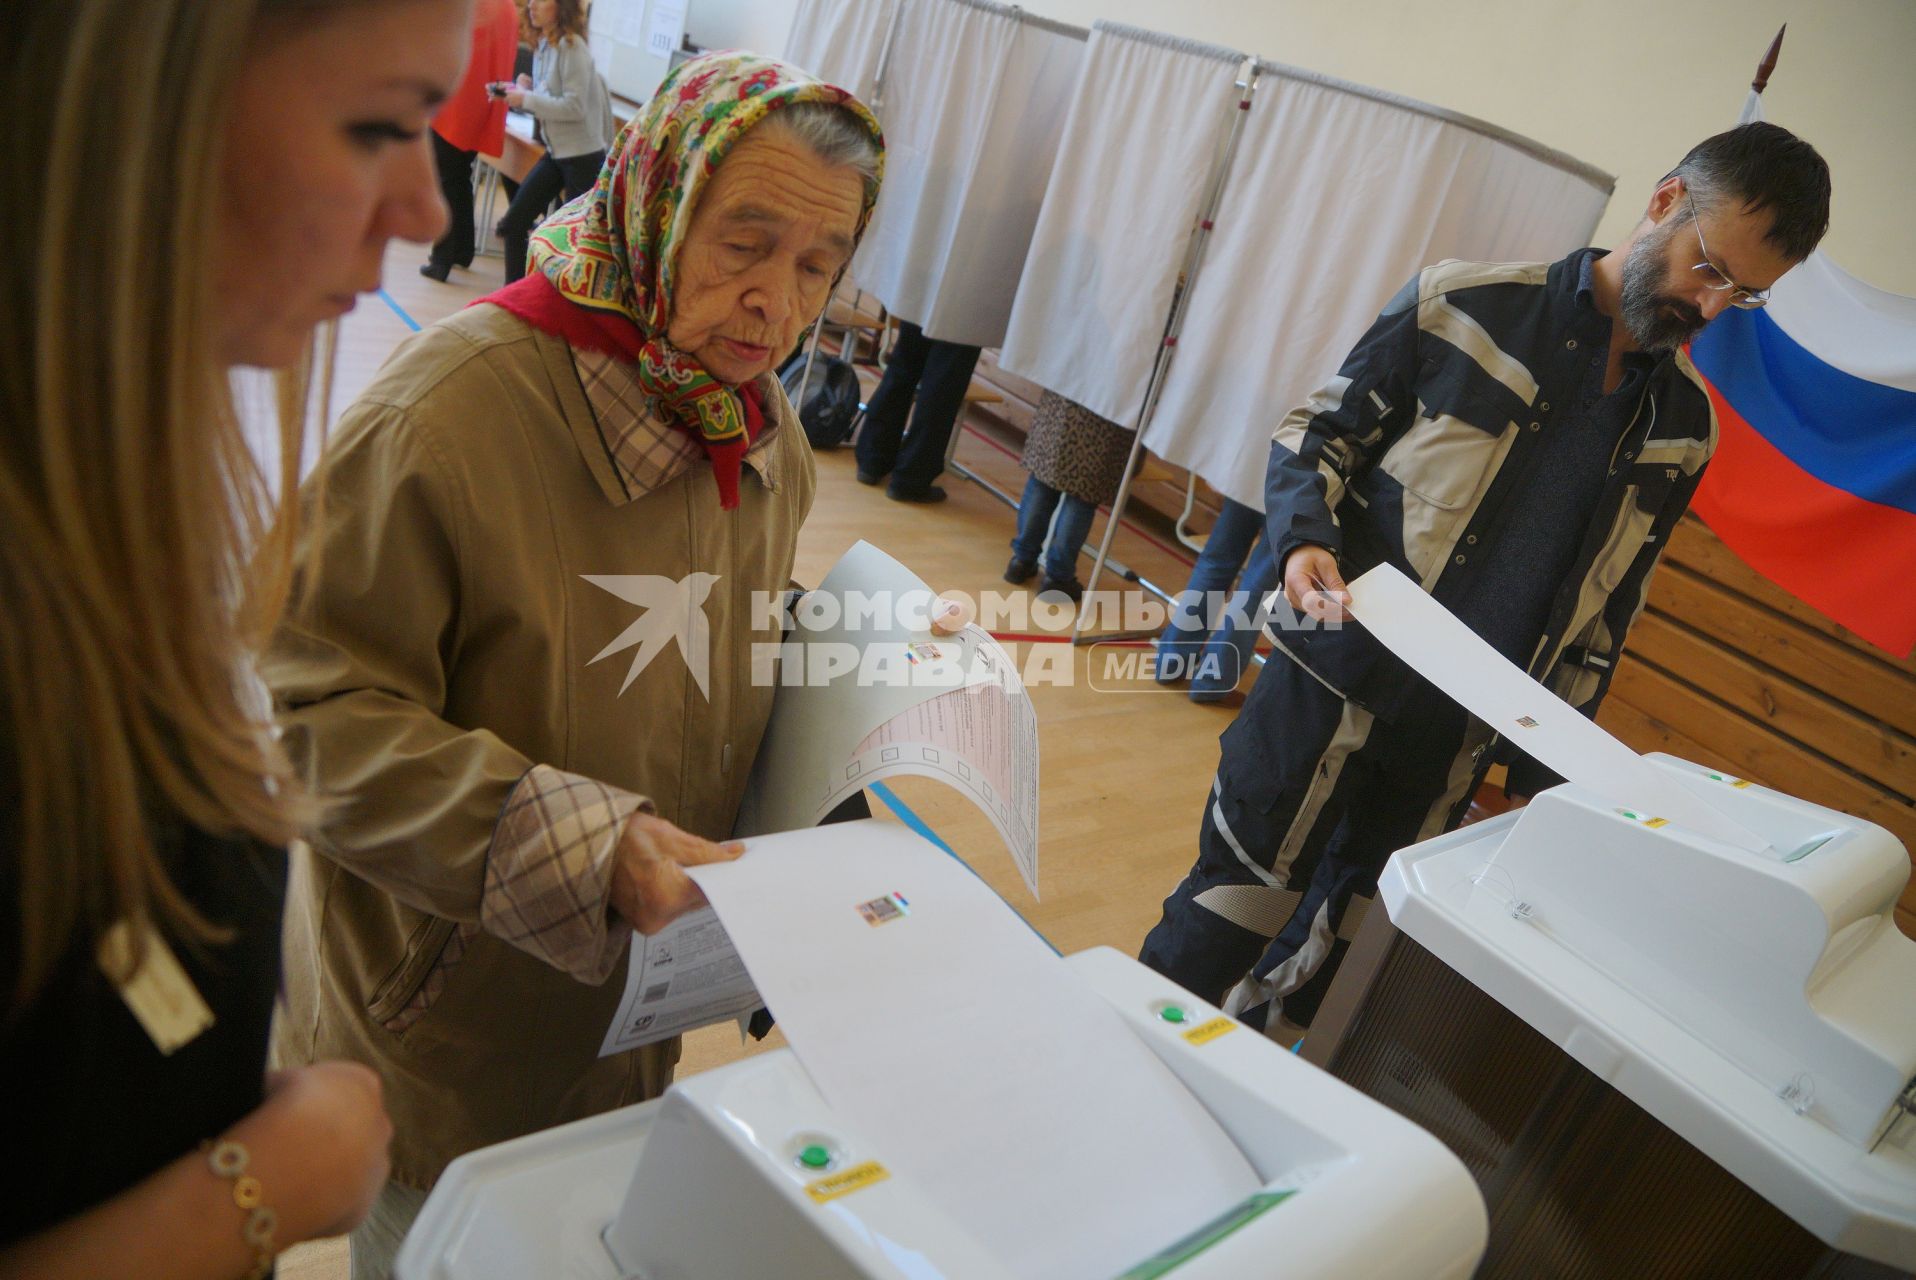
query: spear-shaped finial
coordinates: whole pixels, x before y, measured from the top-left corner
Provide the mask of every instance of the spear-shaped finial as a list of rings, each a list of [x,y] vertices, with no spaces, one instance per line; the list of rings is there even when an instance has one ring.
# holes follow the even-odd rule
[[[1764,92],[1777,61],[1787,24],[1779,29],[1776,36],[1758,67],[1751,85],[1752,92],[1760,94]]]

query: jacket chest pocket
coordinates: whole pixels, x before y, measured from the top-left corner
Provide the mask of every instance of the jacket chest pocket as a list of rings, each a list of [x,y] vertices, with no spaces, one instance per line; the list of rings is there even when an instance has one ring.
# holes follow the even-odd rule
[[[1499,468],[1514,436],[1511,422],[1492,407],[1474,400],[1460,403],[1452,412],[1420,417],[1380,461],[1377,469],[1397,482],[1402,490],[1402,541],[1405,557],[1427,585],[1440,572],[1464,523]]]

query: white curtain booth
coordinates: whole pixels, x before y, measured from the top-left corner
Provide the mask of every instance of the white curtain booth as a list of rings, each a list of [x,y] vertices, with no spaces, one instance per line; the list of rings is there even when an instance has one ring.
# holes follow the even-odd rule
[[[1180,267],[1240,95],[1234,83],[1245,56],[1237,51],[1101,21],[1094,26],[1017,293],[999,364],[1126,427],[1136,427],[1172,303]]]
[[[1612,175],[1485,123],[1410,100],[1281,65],[1260,63],[1252,105],[1159,402],[1145,430],[1144,446],[1169,462],[1186,467],[1235,500],[1260,509],[1270,437],[1280,418],[1329,378],[1387,300],[1421,267],[1448,258],[1491,261],[1548,261],[1589,242],[1615,183]]]
[[[888,145],[886,177],[880,201],[852,268],[853,279],[902,319],[918,324],[934,339],[993,347],[1002,342],[1040,204],[1044,196],[1089,32],[984,0],[909,0],[898,13],[875,97]]]
[[[799,0],[784,56],[786,62],[805,69],[821,80],[851,92],[871,106],[883,65],[884,52],[900,7],[906,0]]]

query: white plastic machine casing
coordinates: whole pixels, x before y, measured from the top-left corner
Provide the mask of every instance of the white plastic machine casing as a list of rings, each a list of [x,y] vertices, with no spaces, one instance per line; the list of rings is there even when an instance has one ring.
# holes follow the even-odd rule
[[[1522,810],[1401,850],[1386,867],[1379,889],[1393,924],[1825,1242],[1841,1250],[1903,1267],[1916,1266],[1916,1122],[1901,1107],[1916,1076],[1916,945],[1895,927],[1893,908],[1911,872],[1907,854],[1889,833],[1873,824],[1660,754],[1649,757],[1772,843],[1769,854],[1753,854],[1616,805],[1571,783],[1544,792]]]
[[[449,1167],[404,1245],[396,1268],[400,1280],[490,1280],[538,1274],[586,1280],[740,1277],[998,1280],[1011,1274],[994,1254],[893,1168],[881,1179],[857,1179],[859,1169],[887,1163],[881,1138],[856,1132],[820,1097],[791,1051],[777,1051],[704,1073],[676,1085],[660,1100],[470,1154]],[[1184,1280],[1269,1274],[1276,1263],[1294,1277],[1363,1275],[1371,1280],[1469,1276],[1488,1235],[1484,1204],[1467,1170],[1440,1142],[1410,1123],[1111,949],[1099,948],[1062,960],[1105,997],[1235,1140],[1265,1185],[1251,1203],[1217,1206],[1221,1220],[1241,1208],[1242,1225],[1220,1227],[1182,1262],[1136,1273]],[[828,1169],[805,1169],[798,1154],[809,1146],[830,1152]],[[1029,1159],[1046,1159],[1046,1135],[1033,1133]],[[1151,1204],[1109,1206],[1112,1214],[1150,1214]],[[849,1173],[859,1188],[826,1196]],[[1173,1024],[1161,1012],[1174,1004],[1185,1016]],[[1179,1252],[1168,1238],[1164,1265]]]

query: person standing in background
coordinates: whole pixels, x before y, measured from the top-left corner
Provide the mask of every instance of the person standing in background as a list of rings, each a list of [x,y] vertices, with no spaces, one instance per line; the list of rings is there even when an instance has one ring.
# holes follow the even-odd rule
[[[515,86],[492,86],[509,108],[527,110],[538,123],[538,135],[547,152],[524,178],[497,230],[505,242],[505,282],[511,284],[524,276],[530,234],[555,199],[562,194],[569,202],[592,188],[612,138],[612,120],[607,89],[593,64],[586,38],[586,16],[581,0],[530,0],[528,18],[539,37],[530,77],[521,76]]]
[[[1256,509],[1223,496],[1220,511],[1165,628],[1156,641],[1156,679],[1167,684],[1186,678],[1190,681],[1189,698],[1196,703],[1220,702],[1232,694],[1251,665],[1260,629],[1258,617],[1263,600],[1277,587],[1277,571],[1264,530],[1264,514]]]
[[[888,496],[897,501],[929,504],[945,501],[947,492],[933,482],[944,469],[946,449],[963,407],[965,394],[980,354],[980,348],[926,337],[919,326],[901,321],[898,338],[884,374],[865,411],[865,420],[856,440],[857,480],[864,485],[877,485],[889,477]]]
[[[339,1060],[268,1075],[267,1042],[279,985],[285,846],[316,810],[275,740],[249,650],[272,626],[288,590],[294,527],[243,435],[228,375],[238,365],[280,370],[279,485],[295,485],[310,386],[328,375],[313,337],[376,287],[390,240],[431,241],[445,226],[424,131],[460,77],[471,21],[469,0],[69,0],[10,8],[3,41],[8,80],[36,86],[15,105],[0,150],[9,171],[34,175],[0,189],[0,224],[35,247],[0,266],[0,609],[0,1106],[11,1185],[0,1203],[0,1277],[230,1280],[267,1275],[278,1249],[358,1224],[386,1179],[391,1131],[376,1074]]]
[[[1027,436],[1022,462],[1030,474],[1020,501],[1011,558],[1003,577],[1008,583],[1025,584],[1043,568],[1040,594],[1053,593],[1077,602],[1084,592],[1075,567],[1099,506],[1113,500],[1129,458],[1133,433],[1048,389],[1041,398]]]
[[[431,135],[435,168],[450,217],[446,232],[432,247],[428,262],[420,266],[420,274],[437,281],[446,282],[453,266],[470,267],[475,253],[473,166],[480,153],[497,156],[502,153],[507,109],[504,100],[489,93],[488,84],[512,78],[518,47],[518,14],[512,0],[478,0],[466,73],[457,90],[432,120]]]

